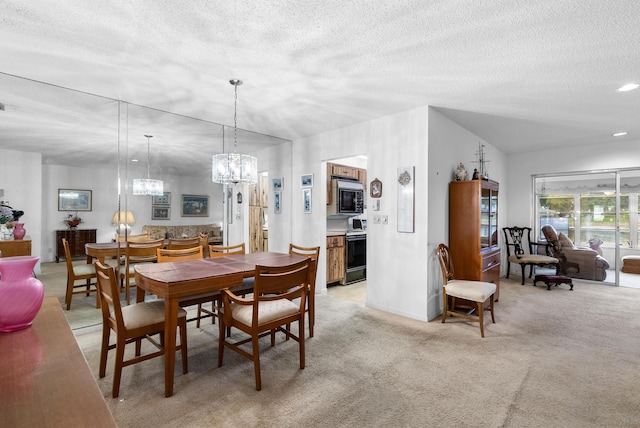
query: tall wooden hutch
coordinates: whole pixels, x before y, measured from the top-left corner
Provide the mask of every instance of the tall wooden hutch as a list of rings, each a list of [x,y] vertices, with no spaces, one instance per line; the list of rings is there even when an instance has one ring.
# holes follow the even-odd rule
[[[494,299],[499,300],[500,265],[501,257],[498,236],[498,201],[499,183],[485,180],[451,181],[449,196],[449,246],[456,279],[477,280],[494,283],[498,286]]]

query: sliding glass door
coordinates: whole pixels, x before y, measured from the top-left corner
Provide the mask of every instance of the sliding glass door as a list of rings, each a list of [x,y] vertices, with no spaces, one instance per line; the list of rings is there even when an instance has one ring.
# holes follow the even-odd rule
[[[564,243],[572,244],[579,249],[591,249],[576,254],[579,267],[569,275],[579,278],[626,286],[640,286],[640,274],[627,274],[621,271],[624,256],[640,256],[640,248],[638,244],[638,214],[640,186],[640,169],[629,169],[583,173],[547,175],[534,177],[535,204],[534,208],[538,239],[543,241],[542,226],[549,224],[555,227],[557,233],[567,237]]]

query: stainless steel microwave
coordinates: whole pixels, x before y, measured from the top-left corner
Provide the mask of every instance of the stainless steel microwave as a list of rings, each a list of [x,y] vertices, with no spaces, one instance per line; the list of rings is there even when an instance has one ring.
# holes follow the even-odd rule
[[[327,211],[327,216],[355,216],[363,213],[364,203],[364,187],[360,182],[347,180],[331,179],[331,185],[332,191],[331,202],[328,206]]]

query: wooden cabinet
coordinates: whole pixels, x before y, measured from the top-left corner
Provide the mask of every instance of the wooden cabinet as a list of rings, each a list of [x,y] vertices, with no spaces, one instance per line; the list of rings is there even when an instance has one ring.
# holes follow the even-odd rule
[[[345,236],[329,236],[327,239],[327,255],[326,259],[327,269],[327,284],[344,281],[345,273]]]
[[[498,240],[498,198],[499,186],[496,182],[480,180],[450,182],[449,203],[449,246],[456,279],[478,280],[495,283],[498,287],[495,296],[496,302],[499,298],[500,261],[501,257]]]
[[[268,251],[268,241],[266,232],[263,227],[268,208],[268,179],[266,175],[261,175],[258,182],[249,186],[249,253]]]
[[[86,257],[85,248],[86,243],[96,243],[96,229],[67,229],[65,230],[56,230],[56,244],[57,248],[56,257],[56,262],[59,262],[60,258],[65,257],[64,247],[62,243],[62,238],[64,238],[68,241],[72,258],[77,257]]]
[[[31,256],[31,240],[0,240],[0,257],[27,256]]]
[[[366,169],[364,169],[329,163],[327,163],[327,197],[326,204],[329,205],[332,203],[333,194],[333,190],[331,186],[331,178],[342,178],[359,181],[363,185],[366,195],[367,186],[366,179],[367,181]]]

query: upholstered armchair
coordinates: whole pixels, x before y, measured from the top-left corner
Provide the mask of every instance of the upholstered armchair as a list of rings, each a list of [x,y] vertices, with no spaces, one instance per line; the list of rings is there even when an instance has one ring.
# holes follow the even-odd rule
[[[599,255],[598,252],[589,248],[580,247],[576,247],[570,239],[562,233],[558,234],[552,225],[544,225],[542,231],[548,244],[547,249],[547,254],[560,260],[561,273],[570,277],[590,280],[603,281],[606,279],[606,271],[610,266],[606,259]]]

